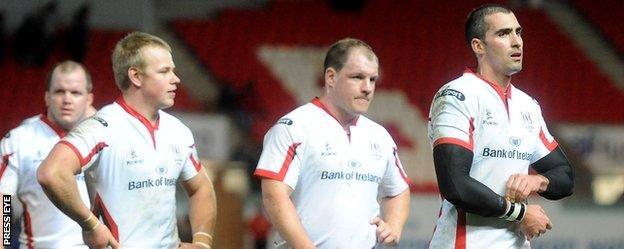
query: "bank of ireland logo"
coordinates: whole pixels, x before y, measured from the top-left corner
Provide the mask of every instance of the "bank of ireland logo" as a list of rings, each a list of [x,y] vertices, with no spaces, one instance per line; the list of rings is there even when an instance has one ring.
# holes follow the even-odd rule
[[[156,172],[161,175],[163,175],[167,173],[168,171],[168,167],[167,169],[166,165],[162,164],[156,168]]]
[[[521,143],[521,139],[517,137],[510,137],[509,141],[511,145],[515,147],[519,147]]]
[[[347,164],[350,168],[357,169],[361,167],[361,163],[357,160],[353,159],[350,159],[347,163]]]

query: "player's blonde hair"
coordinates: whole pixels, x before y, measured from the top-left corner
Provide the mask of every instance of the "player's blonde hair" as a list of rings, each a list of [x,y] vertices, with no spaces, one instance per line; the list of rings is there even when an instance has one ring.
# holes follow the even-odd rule
[[[124,91],[128,89],[131,83],[128,74],[128,70],[132,67],[141,70],[145,68],[145,61],[141,52],[141,49],[148,46],[153,46],[165,49],[171,53],[171,48],[169,44],[160,38],[150,34],[141,32],[132,32],[119,41],[116,45],[112,55],[112,62],[115,81],[120,90]]]

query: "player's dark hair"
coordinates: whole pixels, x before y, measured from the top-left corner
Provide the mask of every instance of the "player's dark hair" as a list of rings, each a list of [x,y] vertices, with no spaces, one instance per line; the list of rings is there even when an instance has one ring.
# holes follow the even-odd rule
[[[483,40],[485,36],[485,33],[488,27],[485,21],[485,17],[492,14],[499,13],[513,13],[509,8],[502,5],[496,4],[487,4],[478,7],[470,12],[465,23],[465,37],[467,45],[471,48],[471,42],[473,38]]]

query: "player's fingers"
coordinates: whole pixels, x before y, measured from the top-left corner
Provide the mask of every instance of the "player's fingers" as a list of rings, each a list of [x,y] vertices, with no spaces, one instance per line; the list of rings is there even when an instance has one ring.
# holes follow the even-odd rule
[[[546,223],[546,227],[548,230],[552,229],[553,226],[551,222],[549,220],[547,224]]]
[[[397,244],[396,241],[396,239],[394,235],[390,235],[385,238],[385,239],[382,243],[383,246],[393,246]]]
[[[374,224],[379,226],[379,223],[383,220],[378,216],[374,217],[370,222],[370,224]]]
[[[379,230],[378,237],[378,242],[383,242],[388,238],[391,233],[391,231],[389,229],[385,228],[384,230],[380,231]]]
[[[111,237],[110,242],[109,240],[109,244],[113,249],[117,249],[121,248],[120,244],[115,239]]]

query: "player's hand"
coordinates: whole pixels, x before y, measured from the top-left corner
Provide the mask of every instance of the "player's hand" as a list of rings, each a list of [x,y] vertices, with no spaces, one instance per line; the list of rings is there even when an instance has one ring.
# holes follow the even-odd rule
[[[537,193],[545,191],[548,185],[548,179],[541,175],[516,174],[512,174],[509,178],[506,184],[506,199],[512,202],[526,202],[529,195],[533,193]]]
[[[548,230],[552,229],[552,224],[546,214],[544,210],[538,205],[527,205],[526,208],[525,215],[521,223],[521,227],[523,232],[528,240],[530,240],[534,237],[538,237],[543,234]]]
[[[110,247],[114,249],[117,249],[121,248],[120,245],[113,236],[108,228],[103,224],[98,224],[93,231],[88,232],[82,231],[83,240],[87,246],[91,249],[104,249]]]
[[[198,244],[188,243],[182,242],[179,246],[178,248],[181,249],[209,249],[210,247],[203,246]]]
[[[384,246],[394,246],[398,244],[400,239],[401,233],[400,229],[396,229],[391,226],[391,224],[386,222],[378,216],[371,220],[370,224],[373,224],[377,226],[376,232],[377,236],[377,242]]]

